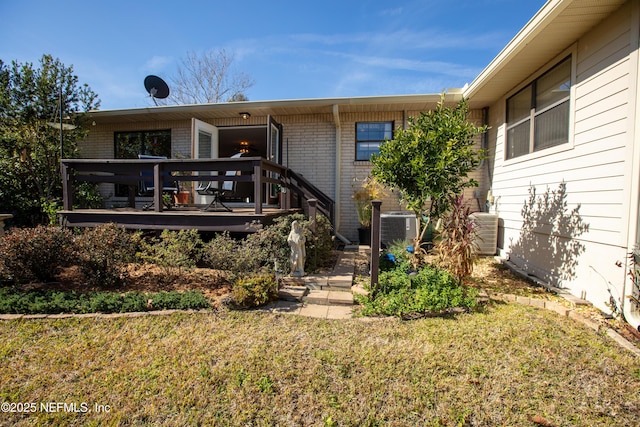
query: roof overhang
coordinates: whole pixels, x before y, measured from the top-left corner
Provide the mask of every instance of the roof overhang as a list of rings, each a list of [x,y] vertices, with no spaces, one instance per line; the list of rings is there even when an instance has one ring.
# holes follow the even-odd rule
[[[90,119],[102,124],[109,123],[123,123],[157,121],[166,121],[189,120],[193,118],[204,120],[227,118],[238,118],[241,112],[249,112],[253,117],[313,114],[333,114],[336,104],[340,113],[368,112],[417,111],[424,111],[434,108],[441,98],[441,94],[428,94],[424,95],[404,95],[340,98],[303,99],[263,101],[249,101],[208,104],[157,106],[139,108],[112,110],[93,110],[88,113]],[[459,101],[462,97],[462,89],[448,89],[445,101],[453,103]]]
[[[464,97],[469,98],[472,108],[480,108],[488,106],[499,99],[542,67],[549,61],[567,49],[584,34],[624,4],[628,0],[549,0],[496,57],[464,91]]]

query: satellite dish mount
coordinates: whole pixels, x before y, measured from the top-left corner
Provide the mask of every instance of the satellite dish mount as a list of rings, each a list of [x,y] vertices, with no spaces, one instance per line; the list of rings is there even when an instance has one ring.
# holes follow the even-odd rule
[[[144,80],[144,84],[145,88],[153,100],[155,105],[158,106],[156,99],[166,99],[169,95],[169,88],[166,82],[162,79],[154,75],[148,75]]]

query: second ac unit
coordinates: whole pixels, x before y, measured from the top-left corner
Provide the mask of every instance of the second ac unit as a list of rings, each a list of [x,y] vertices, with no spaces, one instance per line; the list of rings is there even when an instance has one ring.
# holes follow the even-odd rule
[[[498,221],[498,214],[493,214],[481,212],[475,212],[470,215],[470,217],[473,221],[476,227],[476,237],[477,253],[481,255],[494,255],[497,251]]]

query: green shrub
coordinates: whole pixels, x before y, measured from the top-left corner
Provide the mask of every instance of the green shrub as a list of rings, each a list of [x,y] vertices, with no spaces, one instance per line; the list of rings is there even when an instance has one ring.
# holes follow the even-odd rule
[[[85,209],[99,209],[104,207],[104,199],[98,190],[98,186],[96,183],[86,182],[81,182],[74,188],[74,208]]]
[[[259,276],[247,277],[238,279],[233,285],[231,294],[234,305],[240,308],[248,308],[260,306],[277,299],[278,295],[277,290],[277,281],[273,275],[263,275]]]
[[[306,253],[305,271],[313,271],[326,265],[331,259],[331,250],[333,246],[333,241],[331,235],[331,225],[328,219],[322,215],[317,215],[315,233],[312,232],[312,221],[303,214],[294,214],[276,218],[272,224],[259,230],[245,239],[243,250],[247,253],[255,253],[259,262],[253,260],[253,265],[245,263],[245,267],[251,267],[251,272],[256,270],[256,264],[272,268],[276,261],[283,271],[288,273],[290,250],[287,240],[293,221],[298,221],[304,233],[306,241],[305,245]]]
[[[126,266],[134,260],[140,244],[140,234],[130,232],[115,224],[106,224],[91,228],[84,229],[76,238],[76,244],[78,252],[79,267],[90,285],[105,288],[116,286],[126,278]]]
[[[380,271],[390,271],[400,267],[402,265],[405,271],[411,268],[410,262],[411,260],[411,253],[407,250],[413,244],[407,240],[402,241],[398,240],[391,243],[391,244],[380,257],[379,266]]]
[[[258,272],[265,270],[273,271],[275,261],[279,264],[281,270],[288,273],[290,250],[287,239],[290,232],[292,222],[297,220],[303,228],[306,240],[306,252],[307,256],[305,270],[313,271],[328,264],[331,260],[331,250],[333,246],[330,221],[321,215],[317,216],[315,234],[311,230],[311,220],[302,214],[294,214],[276,218],[272,224],[264,227],[258,227],[257,231],[248,235],[242,240],[234,240],[226,233],[220,234],[213,238],[206,246],[203,260],[208,267],[236,272]]]
[[[210,308],[210,304],[202,293],[198,291],[174,292],[160,292],[148,296],[146,303],[149,309],[158,310],[177,309],[188,310],[192,309],[195,310],[205,308]]]
[[[359,302],[363,305],[362,315],[392,315],[402,317],[432,313],[439,313],[452,308],[470,308],[476,305],[477,290],[460,285],[458,280],[447,271],[425,265],[417,274],[408,274],[406,268],[411,263],[403,262],[399,267],[390,271],[380,273],[378,285],[373,289],[369,289],[369,295],[358,297]]]
[[[153,310],[176,309],[196,309],[211,308],[210,304],[202,293],[197,291],[145,293],[133,292],[123,294],[112,292],[96,292],[84,293],[49,290],[36,290],[28,291],[6,288],[0,288],[0,313],[21,314],[96,313],[140,312]]]
[[[182,274],[183,270],[190,270],[196,267],[198,263],[202,258],[204,245],[197,230],[192,229],[188,230],[180,230],[179,232],[164,230],[158,239],[152,239],[142,242],[142,251],[141,256],[143,260],[154,264],[165,269],[165,277],[170,277]]]
[[[54,280],[56,274],[62,268],[73,264],[75,260],[74,239],[73,235],[67,228],[44,226],[40,225],[34,228],[12,229],[0,239],[0,279],[5,282],[24,283],[35,281],[46,282]]]
[[[221,270],[236,271],[239,242],[231,237],[227,231],[222,233],[218,234],[206,244],[203,255],[203,261],[209,268]]]

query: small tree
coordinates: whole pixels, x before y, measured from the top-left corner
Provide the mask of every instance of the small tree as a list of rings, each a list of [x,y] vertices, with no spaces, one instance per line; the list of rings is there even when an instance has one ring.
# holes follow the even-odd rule
[[[464,98],[456,106],[444,106],[445,96],[443,93],[440,101],[434,110],[420,113],[419,117],[409,117],[409,128],[396,130],[394,139],[386,142],[380,146],[380,154],[372,156],[372,176],[380,182],[399,189],[403,202],[416,215],[420,231],[413,244],[418,255],[421,241],[431,221],[440,218],[448,211],[455,196],[461,194],[464,188],[478,186],[477,181],[468,178],[468,174],[477,168],[484,155],[483,150],[476,150],[474,138],[487,130],[486,126],[479,127],[468,121],[468,102]]]

